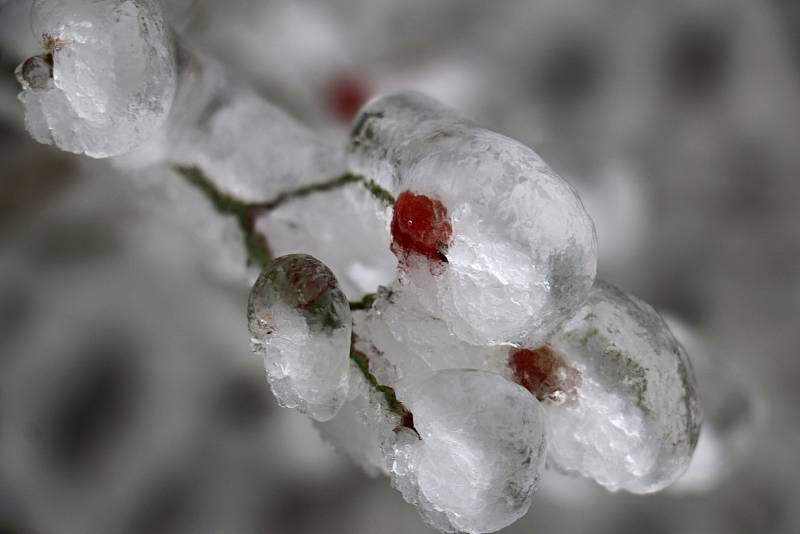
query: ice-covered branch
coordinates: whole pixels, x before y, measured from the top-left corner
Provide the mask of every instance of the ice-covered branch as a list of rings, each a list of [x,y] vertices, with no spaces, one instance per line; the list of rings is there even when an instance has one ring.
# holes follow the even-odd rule
[[[256,222],[259,211],[255,206],[241,201],[217,189],[213,182],[197,167],[175,166],[176,171],[205,195],[219,214],[234,216],[243,235],[249,263],[264,267],[272,261],[273,255],[266,237],[256,229]]]
[[[311,194],[328,192],[352,183],[362,184],[376,199],[391,205],[395,199],[385,190],[373,182],[362,177],[349,172],[322,182],[304,185],[297,188],[281,192],[273,199],[260,202],[247,202],[220,190],[210,178],[200,169],[194,166],[176,165],[175,170],[204,194],[219,213],[235,217],[243,234],[249,261],[254,264],[264,267],[272,260],[273,256],[266,236],[256,228],[258,218],[292,200],[302,198]],[[364,309],[365,303],[355,303],[356,309]]]
[[[597,244],[594,226],[576,192],[533,151],[514,140],[474,124],[426,95],[405,92],[374,99],[360,111],[343,151],[314,134],[232,77],[219,64],[188,52],[165,27],[156,1],[38,0],[34,7],[35,30],[47,36],[44,52],[18,69],[29,130],[38,140],[97,157],[125,154],[133,160],[175,169],[223,215],[236,218],[251,261],[263,267],[247,302],[252,348],[263,357],[270,385],[279,402],[314,417],[323,435],[368,468],[385,473],[431,525],[448,532],[491,532],[512,524],[528,510],[545,463],[560,471],[586,477],[609,489],[649,494],[673,483],[687,467],[698,438],[700,418],[693,372],[687,355],[653,307],[596,278]],[[110,39],[110,51],[100,51],[102,39]]]
[[[127,165],[178,165],[198,168],[221,191],[251,203],[264,202],[306,184],[315,184],[345,173],[341,150],[325,141],[269,102],[217,62],[187,49],[165,23],[158,0],[114,0],[107,2],[89,2],[82,0],[36,0],[32,11],[34,33],[42,39],[44,51],[21,64],[16,72],[23,89],[19,97],[26,109],[26,126],[37,141],[54,144],[64,150],[100,158],[124,155]]]
[[[546,455],[554,469],[589,478],[610,489],[650,494],[672,484],[686,468],[697,441],[700,419],[695,383],[688,358],[659,315],[645,303],[604,282],[594,280],[595,245],[593,228],[573,190],[549,169],[536,154],[512,140],[480,128],[423,95],[401,94],[377,99],[361,111],[349,143],[350,169],[371,176],[396,197],[389,227],[398,264],[397,281],[368,300],[366,313],[354,315],[351,349],[365,374],[358,377],[342,370],[338,377],[357,389],[339,411],[354,410],[370,431],[360,438],[383,451],[379,459],[350,445],[334,427],[352,415],[336,416],[320,428],[363,463],[383,469],[408,501],[416,504],[427,521],[444,531],[486,532],[507,526],[528,509]],[[403,415],[392,409],[392,397],[374,397],[386,387],[413,415],[413,429],[401,423]],[[316,333],[274,329],[270,336],[309,344]],[[477,404],[492,416],[471,418]],[[490,455],[491,465],[473,459]],[[315,390],[324,388],[328,380],[322,377]],[[311,353],[296,356],[307,363]],[[380,386],[370,390],[371,376]]]

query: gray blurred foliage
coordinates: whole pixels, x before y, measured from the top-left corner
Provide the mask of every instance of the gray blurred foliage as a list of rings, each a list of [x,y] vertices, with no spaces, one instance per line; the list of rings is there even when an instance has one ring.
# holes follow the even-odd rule
[[[374,93],[407,87],[427,91],[489,127],[530,144],[579,190],[598,227],[601,253],[600,274],[688,324],[713,355],[705,395],[714,401],[714,366],[740,378],[754,396],[739,407],[714,405],[724,420],[756,407],[759,415],[748,428],[748,445],[715,486],[703,492],[670,491],[647,497],[610,494],[587,483],[547,473],[530,513],[507,532],[794,533],[800,531],[800,424],[800,357],[800,181],[800,8],[791,0],[570,1],[558,0],[272,0],[170,1],[170,16],[188,43],[217,57],[257,86],[264,95],[329,136],[343,136],[347,125],[336,120],[326,95],[337,72],[356,73]],[[247,289],[223,274],[242,258],[234,228],[213,222],[214,213],[176,185],[121,174],[102,162],[73,157],[34,143],[25,132],[12,68],[38,48],[26,21],[27,0],[0,1],[0,534],[172,533],[407,533],[427,531],[415,513],[383,479],[369,479],[323,444],[301,415],[277,408],[266,386],[261,363],[249,353],[243,305]],[[175,195],[190,206],[176,209]]]

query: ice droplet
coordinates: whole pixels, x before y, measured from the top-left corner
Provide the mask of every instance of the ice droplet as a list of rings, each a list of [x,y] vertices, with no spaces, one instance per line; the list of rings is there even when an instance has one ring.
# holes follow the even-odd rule
[[[545,459],[544,417],[539,404],[527,391],[495,374],[476,370],[451,369],[436,372],[425,379],[403,388],[403,401],[413,414],[417,435],[407,429],[400,431],[393,454],[392,480],[406,500],[416,505],[425,520],[441,530],[475,533],[492,532],[508,526],[526,513],[530,505]]]
[[[352,171],[370,178],[399,198],[397,208],[404,215],[393,230],[396,247],[427,261],[401,261],[404,283],[429,296],[431,314],[441,317],[456,335],[474,344],[516,342],[536,331],[542,335],[567,316],[586,296],[595,278],[597,249],[594,226],[573,188],[557,175],[532,150],[511,139],[475,125],[430,98],[416,93],[400,93],[375,99],[364,107],[357,118],[348,144],[348,164]],[[414,217],[423,223],[421,233],[407,230],[414,227]],[[443,268],[431,268],[430,262],[440,255]],[[418,200],[401,206],[401,199]]]
[[[267,375],[274,394],[282,406],[295,408],[319,421],[327,421],[335,415],[347,398],[352,320],[348,303],[333,274],[325,265],[311,256],[300,254],[292,254],[277,258],[262,272],[251,290],[248,307],[248,320],[253,350],[263,356]]]
[[[547,401],[543,403],[547,419],[550,460],[556,468],[590,478],[611,490],[623,489],[636,493],[650,493],[664,488],[679,478],[688,465],[697,442],[701,420],[692,368],[686,354],[658,313],[647,304],[605,282],[598,281],[584,304],[554,333],[547,343],[581,373],[575,398],[559,403]]]

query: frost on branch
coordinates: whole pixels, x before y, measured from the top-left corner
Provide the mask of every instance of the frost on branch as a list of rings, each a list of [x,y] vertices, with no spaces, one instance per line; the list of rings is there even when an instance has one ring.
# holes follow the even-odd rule
[[[327,267],[311,256],[296,254],[278,258],[261,274],[251,290],[248,308],[248,320],[253,350],[263,356],[268,378],[275,395],[282,405],[300,410],[319,421],[326,421],[333,417],[345,401],[348,389],[349,350],[352,323],[348,305],[335,277]]]
[[[176,88],[176,67],[169,32],[163,21],[159,2],[155,0],[115,0],[104,2],[81,0],[35,0],[32,13],[32,26],[36,37],[42,39],[43,53],[27,60],[16,71],[23,90],[19,96],[26,109],[26,127],[38,142],[53,144],[66,151],[101,157],[123,154],[136,147],[159,130],[169,113]]]
[[[447,210],[439,200],[422,195],[418,195],[408,191],[404,191],[398,196],[393,215],[391,226],[391,231],[393,239],[392,249],[402,263],[408,262],[408,256],[416,254],[426,257],[434,262],[446,262],[446,253],[452,237],[452,228],[449,222]]]
[[[515,348],[510,349],[508,364],[513,374],[513,380],[523,386],[541,401],[548,399],[554,401],[563,401],[575,398],[577,388],[580,384],[580,372],[566,362],[565,356],[561,354],[548,345],[544,345],[535,349]]]
[[[408,193],[419,205],[419,194],[430,199],[439,228],[428,236],[419,236],[415,252],[428,257],[435,252],[442,254],[447,269],[431,270],[427,262],[410,262],[402,277],[408,286],[428,295],[427,307],[444,320],[456,335],[471,343],[502,343],[519,341],[533,332],[543,333],[556,324],[586,297],[595,275],[597,250],[594,226],[573,189],[557,175],[532,150],[511,139],[473,124],[436,102],[420,94],[403,93],[372,100],[357,117],[348,148],[350,170],[369,177],[396,196]],[[445,223],[437,220],[446,213],[452,236],[444,250]],[[407,250],[407,232],[401,232],[398,246]]]
[[[647,304],[604,282],[598,281],[586,301],[549,339],[549,344],[580,372],[581,381],[575,399],[560,403],[545,402],[550,458],[556,468],[591,478],[611,490],[623,489],[636,493],[648,493],[662,489],[675,481],[686,470],[698,438],[700,422],[694,377],[686,354],[660,316]]]
[[[289,189],[326,180],[344,172],[344,159],[340,149],[325,142],[282,110],[271,104],[217,63],[207,58],[181,50],[180,86],[164,136],[167,147],[161,157],[165,160],[198,167],[222,190],[244,201],[255,202],[269,201]]]

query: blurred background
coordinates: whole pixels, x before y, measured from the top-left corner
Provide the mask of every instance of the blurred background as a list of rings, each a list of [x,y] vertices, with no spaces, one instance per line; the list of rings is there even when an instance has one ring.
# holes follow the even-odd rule
[[[800,126],[800,3],[793,0],[284,0],[174,0],[167,5],[170,20],[189,46],[219,59],[271,100],[311,127],[343,143],[352,114],[373,94],[406,88],[425,91],[486,126],[531,145],[579,191],[598,228],[601,276],[645,299],[665,314],[695,362],[707,419],[695,459],[685,478],[667,492],[645,497],[608,493],[592,484],[546,473],[529,515],[503,532],[616,533],[800,533]],[[261,362],[250,354],[244,315],[243,257],[235,230],[200,202],[188,202],[179,192],[115,170],[112,166],[34,143],[25,132],[13,67],[40,49],[29,28],[30,0],[0,0],[0,534],[320,533],[421,533],[430,532],[384,477],[370,478],[322,442],[306,418],[276,406],[266,385]]]

